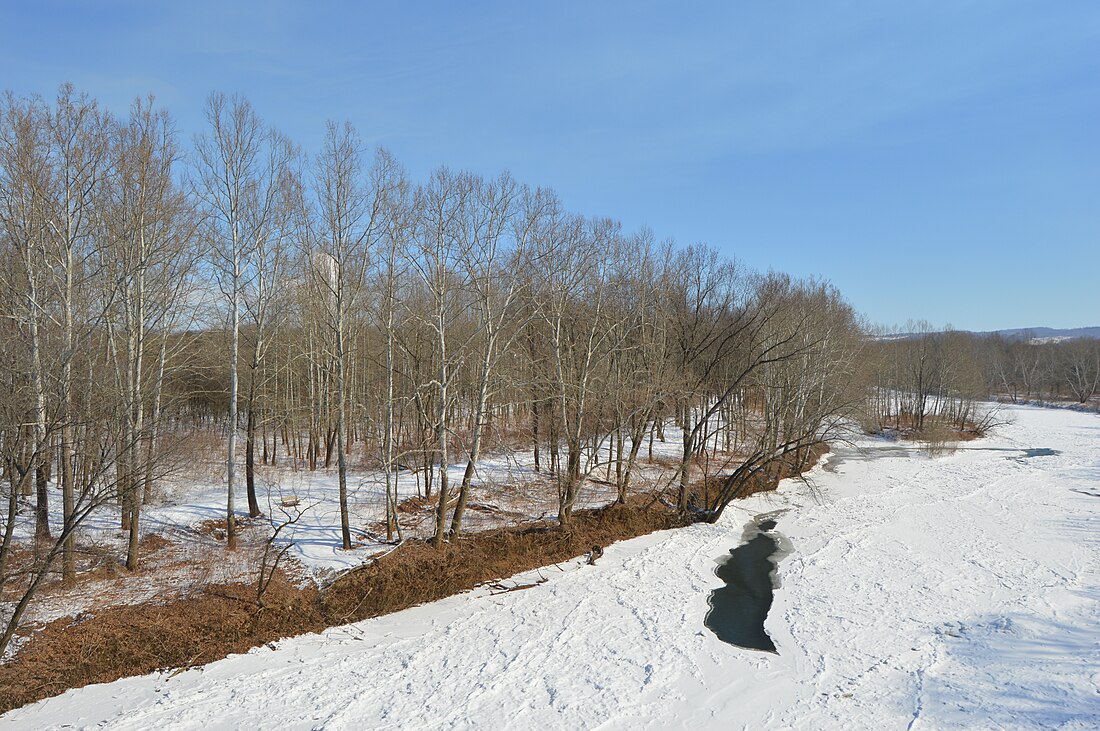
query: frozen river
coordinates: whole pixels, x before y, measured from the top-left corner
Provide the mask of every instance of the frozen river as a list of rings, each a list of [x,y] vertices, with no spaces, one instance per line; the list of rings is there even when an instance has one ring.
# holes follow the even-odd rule
[[[158,674],[80,689],[11,713],[0,720],[5,728],[85,727],[148,728],[662,728],[1100,728],[1100,416],[1018,407],[996,435],[937,458],[895,448],[869,459],[852,452],[813,473],[813,490],[797,481],[730,507],[720,523],[655,534],[612,546],[594,567],[580,561],[543,571],[550,581],[529,590],[495,595],[476,592],[262,649],[173,676]],[[763,626],[779,654],[742,649],[723,642],[703,626],[710,592],[723,585],[714,563],[738,544],[754,516],[776,512],[790,551],[778,565],[778,586]]]

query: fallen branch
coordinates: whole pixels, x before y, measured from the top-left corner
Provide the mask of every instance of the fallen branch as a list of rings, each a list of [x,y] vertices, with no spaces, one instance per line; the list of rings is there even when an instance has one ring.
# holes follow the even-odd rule
[[[496,590],[490,592],[490,596],[495,596],[500,594],[529,589],[547,582],[548,578],[540,575],[540,579],[532,583],[509,586],[507,586],[499,582],[494,582],[487,585],[491,588]]]

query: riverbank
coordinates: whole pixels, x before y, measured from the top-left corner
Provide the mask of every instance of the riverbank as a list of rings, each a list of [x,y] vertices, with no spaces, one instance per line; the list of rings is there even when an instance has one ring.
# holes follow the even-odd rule
[[[157,673],[88,687],[9,713],[2,720],[13,728],[106,723],[115,728],[263,727],[268,728],[461,728],[510,724],[552,728],[785,727],[1095,727],[1100,721],[1096,700],[1100,682],[1100,573],[1100,419],[1075,412],[1012,407],[1013,421],[994,436],[936,457],[920,449],[863,460],[858,451],[843,455],[833,472],[815,469],[810,486],[794,480],[735,504],[716,525],[700,523],[609,545],[594,566],[582,559],[512,577],[527,590],[501,592],[488,587],[366,621],[280,642],[179,674]],[[703,626],[709,592],[723,583],[713,571],[756,515],[781,511],[778,522],[793,551],[779,563],[779,587],[764,625],[779,654],[745,651],[722,642]],[[1027,457],[1026,449],[1054,448],[1059,454]]]

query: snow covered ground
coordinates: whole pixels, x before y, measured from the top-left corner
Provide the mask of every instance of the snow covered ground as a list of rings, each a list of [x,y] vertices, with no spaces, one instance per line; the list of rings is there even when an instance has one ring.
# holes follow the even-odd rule
[[[482,590],[311,636],[295,638],[186,672],[156,674],[68,692],[1,717],[4,728],[505,728],[1099,728],[1100,724],[1100,416],[1019,406],[1008,410],[1015,420],[997,435],[936,458],[866,442],[864,454],[841,453],[813,476],[813,488],[788,480],[779,492],[736,503],[719,522],[646,536],[609,547],[595,567],[579,561],[541,571],[551,580],[531,589],[495,595]],[[778,529],[794,549],[779,565],[780,587],[765,625],[780,654],[745,651],[719,642],[703,625],[709,591],[716,587],[715,561],[738,543],[747,522],[761,513],[778,513]],[[1057,455],[1026,457],[1027,448],[1053,448]]]
[[[278,467],[257,465],[257,495],[261,510],[275,525],[295,519],[279,536],[280,545],[290,544],[289,557],[317,580],[356,566],[391,548],[384,540],[385,500],[385,472],[353,465],[348,474],[348,501],[354,548],[348,552],[341,548],[337,469],[291,469],[284,458]],[[557,483],[545,472],[535,472],[531,451],[511,452],[501,450],[480,459],[472,481],[471,506],[463,523],[467,532],[557,517]],[[220,449],[159,481],[150,503],[143,507],[142,534],[156,534],[178,543],[193,544],[217,522],[224,526],[226,503],[225,467]],[[108,505],[97,510],[80,526],[77,539],[115,546],[124,556],[126,536],[119,528],[118,509]],[[598,466],[580,488],[576,508],[600,507],[615,500],[615,486],[601,480],[605,470]],[[644,462],[648,452],[643,447],[633,481],[637,489],[651,489],[658,479],[670,480],[668,467]],[[407,536],[426,537],[434,533],[431,509],[419,514],[402,514],[401,521]],[[665,440],[654,443],[654,459],[677,460],[682,449],[680,428],[668,426]],[[420,495],[419,474],[402,470],[397,477],[398,500]],[[22,507],[15,533],[19,540],[30,541],[34,531],[33,506],[28,500]],[[235,496],[237,515],[246,521],[247,514],[242,457]],[[454,490],[461,484],[467,462],[458,459],[447,471]],[[50,482],[51,505],[61,504],[60,485]],[[606,440],[592,461],[604,465],[609,457]],[[61,511],[51,512],[51,526],[56,533],[62,530]],[[295,507],[281,507],[283,499],[296,499]],[[492,511],[478,510],[490,502]]]
[[[249,519],[243,484],[236,489],[236,504],[243,548],[229,555],[223,550],[226,493],[223,445],[215,440],[212,450],[198,449],[156,484],[150,500],[143,508],[141,527],[143,537],[163,539],[163,550],[142,552],[143,579],[138,583],[118,567],[125,556],[128,534],[119,529],[118,507],[103,504],[83,522],[78,532],[78,547],[87,569],[93,560],[103,570],[98,578],[87,577],[73,588],[55,585],[38,595],[23,618],[23,627],[0,660],[9,658],[29,641],[36,630],[57,619],[95,613],[113,606],[168,600],[198,591],[210,584],[255,581],[264,543],[278,524],[290,521],[279,534],[277,544],[289,547],[287,567],[295,578],[324,585],[338,573],[369,561],[394,547],[385,540],[385,474],[353,461],[348,473],[348,503],[353,549],[342,550],[337,469],[293,469],[284,457],[277,466],[257,466],[257,497],[264,517]],[[545,471],[535,472],[531,451],[510,452],[502,448],[483,456],[475,470],[463,531],[474,532],[557,517],[557,484]],[[670,423],[665,430],[666,440],[653,443],[653,463],[648,462],[649,445],[642,449],[631,484],[634,491],[646,491],[669,484],[682,447],[682,431]],[[582,469],[592,474],[580,487],[576,508],[600,507],[615,501],[617,491],[605,469],[610,456],[606,439],[597,453],[588,455]],[[430,538],[435,528],[433,496],[416,509],[398,511],[404,537]],[[15,530],[17,539],[29,545],[34,533],[34,506],[30,500],[22,502]],[[403,469],[397,476],[398,500],[420,496],[422,476]],[[466,463],[457,460],[447,470],[453,487],[461,484]],[[60,485],[49,483],[51,505],[61,504]],[[62,514],[55,508],[50,517],[55,534],[62,530]],[[731,455],[715,456],[709,464],[713,474]],[[6,620],[15,605],[0,601],[0,620]],[[294,499],[294,507],[282,507],[283,499]],[[243,483],[243,459],[238,478]]]

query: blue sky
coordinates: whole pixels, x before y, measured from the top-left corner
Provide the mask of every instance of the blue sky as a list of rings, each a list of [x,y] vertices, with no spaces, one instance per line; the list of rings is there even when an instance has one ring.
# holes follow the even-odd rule
[[[121,112],[135,95],[152,93],[173,112],[185,140],[201,129],[201,105],[210,90],[244,93],[267,119],[308,149],[316,147],[327,119],[351,120],[369,142],[389,147],[417,178],[439,164],[491,174],[507,169],[522,181],[554,188],[573,211],[620,218],[628,229],[646,225],[683,243],[704,241],[756,267],[830,279],[873,322],[891,325],[913,318],[970,329],[1034,326],[1070,327],[1100,324],[1100,2],[1002,0],[943,2],[608,2],[500,3],[188,2],[8,2],[0,5],[0,88],[48,96],[67,80]]]

